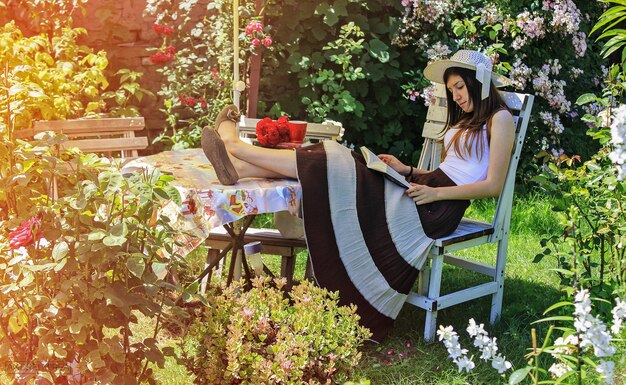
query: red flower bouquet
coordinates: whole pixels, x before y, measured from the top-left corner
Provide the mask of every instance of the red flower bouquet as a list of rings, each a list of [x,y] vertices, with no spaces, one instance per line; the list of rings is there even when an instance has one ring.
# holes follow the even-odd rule
[[[264,146],[273,147],[280,143],[289,142],[290,140],[290,134],[288,122],[288,117],[282,116],[275,121],[267,117],[259,121],[256,126],[257,139],[260,144]]]

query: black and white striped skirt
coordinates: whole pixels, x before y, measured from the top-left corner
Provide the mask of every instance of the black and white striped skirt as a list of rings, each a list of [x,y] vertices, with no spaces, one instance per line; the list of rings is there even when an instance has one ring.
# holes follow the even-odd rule
[[[381,174],[366,167],[362,156],[333,141],[326,141],[320,144],[297,150],[298,177],[302,186],[302,205],[306,237],[315,278],[319,285],[333,291],[339,291],[341,304],[353,304],[357,305],[362,324],[372,331],[374,340],[380,341],[388,332],[401,309],[436,238],[450,234],[458,225],[470,201],[444,201],[418,206],[405,194],[405,189],[384,178]],[[414,182],[434,186],[454,186],[453,182],[440,170],[415,177]]]

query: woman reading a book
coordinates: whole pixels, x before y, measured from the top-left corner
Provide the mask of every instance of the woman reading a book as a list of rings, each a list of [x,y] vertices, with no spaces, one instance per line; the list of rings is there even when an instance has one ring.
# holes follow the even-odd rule
[[[471,199],[498,196],[503,186],[514,140],[515,130],[512,116],[495,87],[503,84],[503,78],[493,73],[490,59],[478,51],[460,50],[448,60],[435,61],[426,67],[423,74],[431,81],[446,84],[448,116],[443,143],[442,163],[435,171],[426,171],[404,164],[392,155],[382,154],[377,156],[412,183],[409,189],[401,187],[366,166],[362,156],[333,141],[327,141],[294,151],[260,148],[240,141],[236,129],[239,114],[235,106],[228,106],[218,115],[214,128],[205,128],[202,137],[202,147],[222,184],[235,184],[239,178],[253,177],[270,178],[298,178],[302,187],[302,211],[307,242],[316,280],[320,286],[339,291],[342,304],[356,303],[363,324],[372,331],[374,340],[381,340],[391,327],[417,277],[435,239],[448,235],[456,229]]]

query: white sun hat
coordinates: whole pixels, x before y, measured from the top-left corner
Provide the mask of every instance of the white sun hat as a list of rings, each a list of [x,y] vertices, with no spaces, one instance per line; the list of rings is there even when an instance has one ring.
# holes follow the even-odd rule
[[[448,68],[455,67],[465,68],[476,71],[476,79],[482,84],[481,97],[484,100],[489,94],[489,84],[491,80],[497,88],[509,84],[509,80],[501,75],[492,72],[492,62],[486,55],[478,51],[472,50],[459,50],[449,59],[439,60],[429,63],[423,72],[425,77],[430,80],[437,83],[444,83],[444,73]]]

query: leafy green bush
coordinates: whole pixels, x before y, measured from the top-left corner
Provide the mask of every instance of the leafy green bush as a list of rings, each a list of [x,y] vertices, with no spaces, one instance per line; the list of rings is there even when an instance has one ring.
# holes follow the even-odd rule
[[[375,149],[388,151],[417,163],[421,141],[420,133],[432,90],[422,71],[428,61],[444,57],[461,48],[480,49],[492,57],[498,71],[508,75],[513,81],[512,90],[537,95],[521,168],[526,174],[535,169],[529,167],[534,155],[541,150],[579,154],[588,160],[599,148],[584,141],[586,125],[577,118],[596,109],[596,105],[581,107],[572,104],[578,95],[598,88],[602,78],[597,45],[587,37],[592,21],[603,9],[594,2],[567,0],[541,1],[527,0],[505,1],[403,1],[399,2],[338,0],[305,4],[295,0],[282,0],[277,7],[268,9],[269,21],[275,27],[276,53],[270,58],[266,57],[262,74],[262,106],[266,115],[278,110],[305,120],[317,118],[306,108],[316,101],[328,107],[328,118],[342,122],[347,129],[345,137],[350,142],[368,145]],[[350,59],[353,68],[363,75],[362,79],[341,82],[343,90],[336,92],[334,77],[319,75],[342,73],[341,65],[334,61],[338,53],[322,49],[339,36],[342,27],[352,23],[363,32],[362,51],[354,54]],[[335,99],[349,104],[351,108],[332,108]]]
[[[15,143],[0,139],[0,269],[0,356],[0,365],[18,380],[36,379],[38,384],[77,383],[114,383],[135,384],[147,381],[154,384],[152,369],[148,364],[164,366],[165,356],[174,352],[158,346],[156,338],[166,312],[181,320],[186,314],[169,299],[181,292],[191,295],[198,287],[192,287],[187,291],[168,282],[165,276],[178,265],[174,249],[176,232],[170,228],[168,221],[156,214],[162,197],[179,200],[178,191],[168,184],[172,177],[153,173],[123,177],[118,166],[93,154],[80,154],[69,150],[56,155],[50,150],[63,139],[44,135],[39,141]],[[130,327],[137,319],[138,313],[157,320],[152,336],[144,338],[135,337]],[[53,177],[57,182],[59,197],[55,201],[50,194]]]
[[[87,32],[80,28],[73,29],[65,28],[60,35],[49,38],[44,35],[25,37],[12,21],[0,28],[0,63],[2,67],[2,85],[6,90],[0,100],[0,114],[12,114],[14,128],[19,129],[30,128],[33,120],[60,120],[80,117],[100,112],[104,105],[100,97],[101,92],[109,85],[104,72],[108,64],[108,60],[104,51],[94,53],[90,48],[77,44],[78,37]],[[4,132],[8,131],[3,124],[0,128]]]
[[[217,289],[207,295],[209,304],[202,316],[194,321],[184,339],[185,364],[196,376],[196,382],[200,384],[316,384],[339,383],[348,379],[361,357],[358,347],[371,335],[367,329],[358,325],[358,318],[353,307],[337,306],[338,294],[316,287],[308,281],[294,287],[286,299],[281,287],[285,281],[275,280],[276,287],[272,286],[266,278],[256,278],[252,290],[243,293],[238,285]]]

